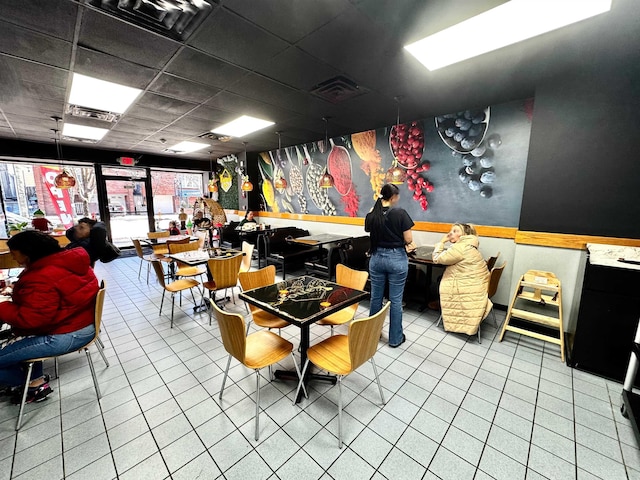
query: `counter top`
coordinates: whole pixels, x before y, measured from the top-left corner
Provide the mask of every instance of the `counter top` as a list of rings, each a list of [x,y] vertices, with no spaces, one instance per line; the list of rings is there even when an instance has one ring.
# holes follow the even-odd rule
[[[617,245],[595,244],[587,244],[587,248],[589,253],[589,262],[593,265],[597,265],[618,268],[633,270],[640,270],[640,247],[621,246]],[[626,260],[626,262],[620,260]]]

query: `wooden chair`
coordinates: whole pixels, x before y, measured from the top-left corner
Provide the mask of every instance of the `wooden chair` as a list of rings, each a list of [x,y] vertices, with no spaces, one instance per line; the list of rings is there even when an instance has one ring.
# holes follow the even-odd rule
[[[157,260],[164,261],[165,257],[161,255],[151,254],[145,255],[143,249],[141,245],[140,240],[131,238],[132,242],[135,248],[136,254],[140,259],[140,264],[139,268],[138,279],[139,279],[141,273],[141,269],[144,262],[147,262],[147,285],[149,282],[149,277],[150,265],[153,260]]]
[[[193,298],[194,305],[196,305],[196,301],[192,289],[199,286],[201,284],[197,280],[189,278],[176,280],[167,284],[165,281],[165,275],[160,261],[154,260],[152,263],[154,269],[159,283],[163,290],[162,298],[159,313],[159,315],[162,315],[162,311],[163,303],[166,292],[171,294],[172,307],[171,314],[171,328],[173,327],[174,313],[175,294],[180,292],[180,304],[181,306],[182,292],[186,290],[190,290]]]
[[[276,269],[274,265],[270,265],[259,270],[239,273],[238,278],[243,291],[270,285],[275,284],[275,279]],[[260,327],[269,329],[274,328],[280,329],[290,324],[286,321],[276,316],[266,312],[258,307],[253,305],[249,305],[252,321]],[[247,330],[246,334],[248,335],[251,319],[247,324]]]
[[[494,267],[496,262],[500,255],[500,252],[499,252],[494,256],[492,256],[487,259],[486,260],[488,270],[491,271]]]
[[[490,272],[490,277],[488,289],[488,298],[490,299],[494,296],[497,291],[498,285],[503,272],[507,262],[505,261],[501,266],[497,267],[493,267]],[[491,313],[493,317],[494,324],[496,327],[498,326],[496,316],[492,307]]]
[[[179,239],[173,240],[166,240],[165,242],[160,244],[152,245],[153,252],[158,255],[167,255],[169,252],[169,245],[176,244],[186,244],[190,242],[190,239],[187,237]]]
[[[244,241],[242,243],[242,251],[244,254],[240,268],[240,272],[247,272],[251,269],[252,258],[254,247],[254,245]]]
[[[95,333],[93,338],[84,346],[77,350],[78,353],[84,351],[87,358],[92,376],[95,389],[98,400],[101,398],[101,394],[97,378],[89,349],[92,344],[95,344],[107,367],[109,367],[109,363],[103,351],[103,345],[99,338],[104,301],[106,289],[104,280],[100,283],[100,288],[97,293],[94,314],[94,321]],[[44,357],[26,360],[27,368],[27,373],[16,426],[16,432],[21,428],[23,413],[34,363],[50,359],[55,360],[55,378],[58,378],[58,367],[57,358],[62,355],[51,357]]]
[[[265,367],[269,367],[269,376],[271,380],[271,366],[290,355],[294,363],[299,378],[301,378],[299,367],[293,354],[293,344],[272,332],[262,330],[245,337],[245,321],[240,314],[224,312],[210,299],[212,309],[215,313],[219,326],[223,344],[225,349],[229,354],[227,363],[219,396],[221,401],[232,357],[236,359],[246,367],[254,370],[256,374],[255,421],[255,441],[259,439],[260,382],[260,370]]]
[[[336,265],[336,283],[340,285],[359,290],[363,290],[368,279],[369,274],[365,271],[354,270],[342,264]],[[350,322],[354,318],[359,304],[357,303],[319,320],[318,325],[331,325],[331,334],[333,335],[334,326]]]
[[[147,238],[152,239],[162,238],[165,237],[169,237],[170,235],[169,231],[161,231],[157,232],[148,232],[147,234]]]
[[[307,360],[303,368],[301,378],[294,399],[297,398],[300,389],[303,385],[303,379],[310,362],[321,369],[337,375],[337,382],[339,390],[338,409],[338,421],[339,429],[338,436],[339,448],[342,448],[342,401],[341,386],[343,378],[358,368],[368,360],[371,361],[378,386],[383,406],[385,401],[375,362],[373,358],[376,352],[385,318],[391,303],[387,302],[379,312],[369,317],[352,321],[349,325],[348,335],[334,335],[310,347],[307,351]]]
[[[0,269],[5,269],[20,268],[22,267],[19,263],[15,261],[11,253],[9,251],[0,253]]]
[[[204,282],[203,286],[210,291],[210,295],[215,304],[215,292],[224,290],[224,296],[221,300],[231,300],[226,294],[228,288],[232,289],[231,296],[235,304],[235,298],[233,295],[233,288],[237,287],[238,283],[238,275],[242,258],[242,254],[238,254],[227,257],[213,258],[208,260],[208,268],[213,280]],[[211,314],[210,316],[210,325],[211,323]]]
[[[187,277],[192,277],[190,278],[201,276],[207,273],[206,266],[193,266],[177,261],[175,261],[177,269],[174,274],[176,278]],[[182,243],[170,242],[168,248],[170,254],[179,253],[190,251],[195,251],[199,250],[198,245],[196,242],[187,243],[181,242]]]

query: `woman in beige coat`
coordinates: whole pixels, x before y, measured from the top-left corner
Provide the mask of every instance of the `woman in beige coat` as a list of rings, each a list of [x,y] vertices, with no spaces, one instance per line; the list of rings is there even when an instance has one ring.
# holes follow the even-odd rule
[[[447,265],[440,284],[440,300],[443,322],[445,330],[473,335],[477,333],[480,324],[490,311],[493,303],[488,299],[488,286],[490,275],[484,259],[478,250],[479,241],[475,230],[472,225],[455,223],[448,234],[435,246],[433,254],[433,263]],[[452,245],[445,249],[447,241]]]

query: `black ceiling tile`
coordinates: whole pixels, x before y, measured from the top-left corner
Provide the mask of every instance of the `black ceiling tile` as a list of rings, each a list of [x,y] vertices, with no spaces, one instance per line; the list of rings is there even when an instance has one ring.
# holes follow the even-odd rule
[[[169,114],[175,114],[182,115],[195,108],[195,104],[186,102],[154,93],[146,92],[142,97],[137,100],[136,105],[142,107],[158,110],[160,112],[166,112]]]
[[[170,74],[161,74],[153,83],[148,90],[181,100],[194,103],[202,103],[210,98],[220,91],[220,89],[186,80]]]
[[[255,64],[265,62],[288,47],[288,43],[268,33],[229,11],[223,10],[217,14],[209,17],[194,36],[188,41],[189,45],[233,64],[252,69]]]
[[[296,0],[279,0],[275,2],[248,0],[235,0],[224,5],[226,9],[232,10],[256,24],[292,43],[296,42],[342,13],[347,5],[343,0],[304,1]]]
[[[2,104],[2,108],[5,113],[9,113],[38,117],[42,115],[43,118],[48,118],[53,115],[62,116],[64,109],[64,103],[50,100],[46,100],[22,97],[14,97],[8,102]]]
[[[161,118],[164,122],[168,123],[175,120],[181,116],[181,114],[165,112],[155,109],[145,107],[135,104],[126,111],[126,117],[133,117],[141,119],[153,120],[156,121]]]
[[[180,47],[180,43],[165,38],[100,12],[88,9],[83,17],[78,44],[84,47],[103,52],[136,64],[158,69],[162,67]]]
[[[232,84],[247,73],[247,71],[190,48],[185,48],[167,65],[166,72],[191,80],[216,87],[224,88]]]
[[[65,102],[66,89],[55,86],[25,81],[22,83],[23,87],[22,95],[28,98],[34,98],[47,99],[60,102]]]
[[[0,21],[0,52],[9,54],[17,57],[63,68],[69,68],[71,58],[72,44],[54,37],[28,30],[12,24]]]
[[[205,105],[222,110],[244,115],[248,115],[267,120],[276,122],[291,117],[292,111],[262,102],[256,99],[248,98],[244,96],[230,92],[222,92]],[[256,95],[252,91],[251,96]],[[292,108],[297,106],[292,104]]]
[[[153,69],[137,65],[117,57],[86,48],[78,47],[76,57],[76,61],[74,71],[81,74],[135,88],[144,89],[158,73]]]
[[[201,119],[196,117],[186,116],[176,121],[171,123],[171,125],[167,127],[170,129],[176,130],[177,128],[192,132],[196,135],[209,131],[213,128],[214,124],[211,120],[205,119]]]
[[[316,85],[340,74],[340,71],[321,61],[311,56],[294,46],[289,48],[261,66],[255,69],[260,73],[268,77],[306,92],[311,90]]]
[[[203,105],[201,105],[188,114],[190,116],[222,124],[232,120],[238,116],[233,113]]]
[[[65,88],[69,73],[68,68],[63,68],[46,65],[11,57],[0,55],[0,68],[6,73],[3,76],[3,83],[7,81],[6,72],[10,72],[12,76],[18,81],[28,81]]]
[[[78,5],[74,2],[42,0],[2,0],[2,17],[5,21],[31,29],[69,41],[72,41],[75,27]]]

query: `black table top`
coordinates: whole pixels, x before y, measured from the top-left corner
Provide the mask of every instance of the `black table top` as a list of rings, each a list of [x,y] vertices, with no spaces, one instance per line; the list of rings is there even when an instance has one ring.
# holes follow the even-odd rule
[[[299,237],[290,239],[290,241],[296,243],[300,243],[312,246],[318,246],[331,243],[335,243],[352,238],[352,236],[326,233],[312,235]]]
[[[301,276],[282,281],[275,284],[243,292],[238,296],[248,302],[297,326],[313,323],[327,316],[348,306],[367,298],[368,293],[363,291],[341,286],[336,283],[308,276]]]

